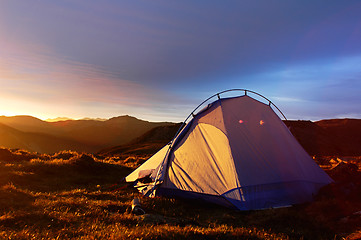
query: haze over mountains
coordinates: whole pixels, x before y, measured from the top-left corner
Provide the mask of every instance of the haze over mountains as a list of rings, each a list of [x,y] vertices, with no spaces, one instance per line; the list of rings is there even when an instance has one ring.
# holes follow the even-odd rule
[[[21,148],[30,151],[34,151],[42,153],[50,153],[62,150],[70,150],[90,152],[96,152],[104,148],[125,144],[140,136],[154,127],[172,125],[172,123],[162,122],[151,122],[145,121],[129,116],[122,116],[111,118],[107,120],[69,120],[53,122],[48,122],[29,116],[18,116],[10,117],[0,116],[0,145],[5,147],[14,148]]]

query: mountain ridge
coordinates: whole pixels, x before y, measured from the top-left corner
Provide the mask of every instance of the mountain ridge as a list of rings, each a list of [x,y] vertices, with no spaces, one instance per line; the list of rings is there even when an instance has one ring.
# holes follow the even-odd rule
[[[2,147],[23,149],[34,152],[46,153],[57,152],[61,149],[66,150],[83,151],[87,152],[91,150],[92,146],[83,143],[68,139],[57,137],[43,133],[39,133],[23,132],[14,128],[8,126],[4,124],[0,123],[0,144]]]
[[[0,145],[11,148],[23,148],[30,151],[34,151],[44,153],[48,153],[63,150],[71,150],[105,154],[132,153],[140,152],[147,153],[153,153],[158,150],[173,138],[180,125],[175,123],[167,122],[151,122],[139,119],[135,117],[127,115],[119,116],[110,118],[104,121],[92,119],[69,120],[53,122],[47,122],[31,116],[23,115],[11,117],[0,116]],[[299,120],[285,120],[284,122],[298,141],[310,155],[361,155],[361,119],[354,119],[346,118],[344,119],[326,119],[317,121]]]
[[[11,117],[0,116],[0,123],[17,130],[16,134],[19,141],[27,139],[24,134],[38,136],[41,134],[46,134],[50,142],[56,142],[55,139],[61,139],[64,143],[60,144],[58,149],[52,147],[46,146],[34,148],[28,147],[23,148],[30,151],[37,151],[45,153],[49,153],[50,150],[69,150],[63,148],[66,146],[65,142],[68,141],[74,144],[71,150],[94,152],[104,148],[127,143],[140,136],[154,127],[174,124],[167,122],[151,122],[138,119],[128,115],[113,117],[105,121],[90,119],[92,120],[69,120],[53,122],[47,122],[31,116],[22,115]],[[12,146],[6,143],[6,139],[2,138],[0,144],[11,148]],[[3,129],[4,133],[11,130],[7,129]],[[17,146],[22,144],[18,142]],[[43,145],[48,145],[44,143]]]

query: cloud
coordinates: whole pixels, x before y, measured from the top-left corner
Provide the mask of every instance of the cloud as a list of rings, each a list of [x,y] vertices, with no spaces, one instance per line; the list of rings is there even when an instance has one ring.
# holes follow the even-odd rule
[[[7,45],[6,51],[2,49],[2,56],[0,60],[0,83],[2,87],[0,91],[2,100],[9,102],[12,109],[2,110],[6,112],[15,112],[14,107],[22,111],[32,109],[36,110],[38,114],[56,116],[64,114],[71,116],[82,117],[89,116],[89,112],[97,118],[101,114],[111,117],[117,114],[128,114],[152,116],[154,120],[160,111],[173,111],[171,106],[177,105],[181,109],[191,102],[174,94],[169,94],[156,88],[150,88],[134,82],[118,78],[117,74],[100,67],[64,58],[60,58],[45,47],[28,45],[13,45]],[[25,114],[18,111],[18,114]]]
[[[273,72],[261,74],[259,77],[268,76],[275,81],[275,86],[267,90],[273,95],[274,102],[286,110],[283,112],[289,112],[292,118],[307,119],[307,118],[314,119],[331,118],[337,116],[358,115],[361,108],[361,97],[360,93],[361,85],[361,71],[358,66],[361,66],[361,55],[342,57],[331,59],[326,59],[314,60],[298,65],[291,65]]]
[[[60,111],[76,112],[85,116],[95,112],[103,114],[138,113],[156,118],[171,116],[180,119],[188,114],[199,102],[218,91],[230,88],[248,88],[262,93],[295,117],[310,116],[314,118],[326,116],[339,116],[347,112],[354,114],[360,99],[356,89],[360,89],[360,75],[359,71],[361,51],[361,16],[359,12],[361,5],[358,1],[334,2],[320,0],[314,1],[230,1],[226,3],[217,1],[188,1],[174,2],[160,0],[150,1],[48,1],[24,2],[4,0],[0,4],[0,69],[1,97],[21,101],[30,109],[29,101],[44,107],[37,112],[56,111],[50,106],[58,106]]]
[[[112,1],[90,1],[54,2],[40,1],[36,3],[25,3],[28,11],[22,11],[21,15],[17,12],[24,7],[15,2],[6,1],[2,13],[6,22],[18,25],[14,30],[7,28],[7,33],[11,32],[14,38],[43,43],[58,53],[76,61],[104,67],[117,74],[118,78],[136,82],[151,87],[155,82],[161,88],[172,86],[180,86],[184,83],[203,84],[212,79],[230,75],[250,74],[256,71],[265,71],[289,60],[298,61],[306,58],[318,58],[326,53],[332,57],[341,50],[334,48],[341,42],[356,53],[361,51],[358,42],[359,38],[355,31],[355,22],[360,19],[355,2],[341,3],[318,1],[305,1],[301,3],[278,1],[273,2],[265,1],[258,2],[250,1],[230,1],[226,4],[215,1],[190,2],[144,1],[139,2],[129,1],[116,2]]]
[[[305,100],[303,99],[298,98],[286,97],[278,97],[276,96],[271,98],[277,101],[288,102],[288,103],[291,102],[305,102]]]

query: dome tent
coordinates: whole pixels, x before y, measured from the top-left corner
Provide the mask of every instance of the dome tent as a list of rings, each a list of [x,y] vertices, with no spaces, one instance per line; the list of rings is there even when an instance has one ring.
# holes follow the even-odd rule
[[[322,186],[329,184],[332,180],[311,158],[297,141],[286,126],[272,108],[273,106],[284,117],[283,113],[268,99],[253,91],[241,89],[222,91],[214,95],[203,102],[189,115],[173,140],[159,151],[133,172],[124,179],[128,182],[136,182],[136,186],[145,196],[162,196],[200,199],[241,210],[251,210],[287,206],[310,201]],[[245,92],[241,96],[221,98],[221,94],[236,91]],[[197,113],[195,111],[206,102],[215,97],[219,98]],[[249,93],[261,98],[268,104],[249,96]],[[151,181],[143,183],[146,178]]]

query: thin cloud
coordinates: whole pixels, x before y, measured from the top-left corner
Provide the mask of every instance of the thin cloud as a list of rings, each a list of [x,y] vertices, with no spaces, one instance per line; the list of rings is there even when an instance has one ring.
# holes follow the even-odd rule
[[[117,73],[113,73],[97,66],[65,59],[59,59],[47,49],[39,52],[39,47],[36,48],[38,52],[30,52],[31,46],[21,46],[22,49],[28,48],[25,55],[23,50],[22,56],[8,48],[6,58],[0,58],[0,78],[2,98],[12,99],[20,103],[17,106],[21,105],[20,102],[31,102],[35,105],[43,106],[43,112],[50,112],[58,108],[63,109],[65,105],[72,105],[72,108],[78,108],[91,109],[90,105],[94,105],[93,109],[98,111],[100,105],[106,109],[110,109],[115,113],[120,112],[115,109],[124,109],[135,108],[139,111],[147,111],[156,115],[156,112],[163,110],[172,105],[176,105],[182,99],[174,94],[169,94],[155,89],[151,89],[140,84],[117,78]],[[190,102],[184,99],[183,103]]]
[[[11,99],[20,109],[22,105],[40,112],[61,111],[86,116],[97,113],[96,117],[120,113],[159,117],[183,118],[201,101],[216,92],[230,88],[250,88],[268,97],[285,112],[296,117],[309,116],[314,118],[356,113],[361,101],[357,91],[360,87],[361,25],[360,2],[351,0],[346,2],[314,1],[229,1],[225,3],[218,1],[189,1],[173,2],[160,0],[150,1],[48,1],[24,2],[4,0],[0,4],[0,68],[1,98]]]

